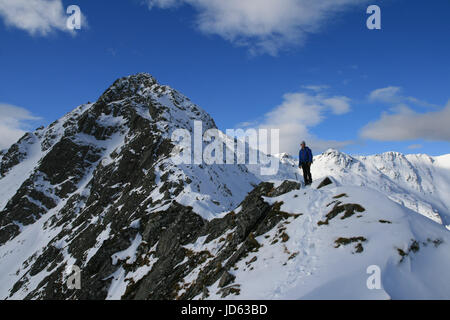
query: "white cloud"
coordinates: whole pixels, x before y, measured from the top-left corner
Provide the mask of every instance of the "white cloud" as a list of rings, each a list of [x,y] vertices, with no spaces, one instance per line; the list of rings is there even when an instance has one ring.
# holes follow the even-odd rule
[[[47,35],[53,31],[58,30],[69,32],[73,32],[66,27],[66,23],[68,16],[66,13],[61,0],[0,0],[0,16],[4,21],[7,26],[15,27],[28,32],[32,35]],[[83,27],[86,27],[86,21],[84,16],[82,16]]]
[[[369,94],[369,100],[373,102],[395,103],[400,103],[401,99],[399,99],[399,94],[402,88],[393,86],[389,86],[389,87],[377,89],[373,91]]]
[[[341,148],[351,143],[350,141],[327,141],[319,139],[310,133],[310,129],[324,121],[328,113],[339,115],[350,111],[350,99],[346,97],[329,97],[321,95],[312,95],[305,93],[288,93],[283,96],[283,102],[271,111],[265,114],[262,120],[253,126],[258,128],[275,129],[280,129],[280,152],[286,152],[295,155],[298,151],[300,142],[305,139],[310,147],[315,151],[322,151],[329,148]]]
[[[324,105],[330,107],[334,114],[339,115],[347,113],[350,111],[350,99],[346,97],[340,96],[336,97],[335,97],[324,99],[323,101]]]
[[[402,95],[402,91],[403,91],[401,87],[393,86],[377,89],[373,91],[369,94],[369,100],[372,102],[380,102],[390,104],[396,104],[401,105],[406,103],[410,103],[425,107],[436,107],[436,105],[431,104],[411,96],[406,96]]]
[[[41,119],[34,116],[27,110],[23,108],[7,104],[0,103],[0,149],[4,149],[8,148],[20,138],[25,134],[25,130],[28,128],[27,121],[33,121]]]
[[[308,34],[319,32],[327,21],[331,19],[335,14],[355,6],[364,4],[367,0],[253,0],[146,0],[150,9],[157,7],[165,9],[186,4],[190,5],[197,10],[196,24],[201,31],[207,34],[216,34],[236,44],[248,46],[253,54],[261,52],[276,55],[280,49],[290,46],[302,44]]]
[[[418,113],[405,106],[399,108],[397,112],[392,114],[386,113],[382,114],[380,119],[365,126],[361,131],[361,136],[364,138],[381,141],[404,141],[422,139],[432,141],[450,141],[450,102],[441,110],[423,113]]]

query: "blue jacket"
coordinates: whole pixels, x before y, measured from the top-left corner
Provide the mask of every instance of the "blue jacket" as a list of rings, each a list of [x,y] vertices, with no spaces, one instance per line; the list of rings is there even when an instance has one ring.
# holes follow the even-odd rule
[[[304,147],[306,148],[300,150],[299,155],[299,166],[301,166],[301,165],[309,162],[312,163],[313,161],[313,157],[311,149],[307,147]]]

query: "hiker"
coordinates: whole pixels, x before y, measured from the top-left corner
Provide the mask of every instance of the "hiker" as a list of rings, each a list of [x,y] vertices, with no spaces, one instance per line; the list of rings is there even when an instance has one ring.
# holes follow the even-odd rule
[[[301,145],[301,149],[299,153],[299,168],[303,168],[303,174],[305,185],[309,185],[312,184],[312,176],[310,170],[311,165],[313,162],[313,158],[311,149],[306,146],[306,142],[302,141]]]

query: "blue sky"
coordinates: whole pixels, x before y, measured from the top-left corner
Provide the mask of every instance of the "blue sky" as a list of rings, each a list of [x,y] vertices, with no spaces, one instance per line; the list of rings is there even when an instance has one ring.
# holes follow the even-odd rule
[[[299,141],[306,139],[317,153],[330,146],[352,154],[371,154],[394,150],[405,153],[427,153],[433,155],[450,153],[450,65],[449,61],[450,43],[450,1],[399,0],[383,1],[343,0],[322,0],[309,7],[306,0],[249,0],[245,1],[201,0],[131,0],[116,1],[95,0],[0,0],[0,147],[4,148],[25,131],[41,125],[47,125],[82,103],[95,100],[116,78],[139,72],[149,72],[161,83],[175,87],[212,115],[220,129],[248,126],[281,128],[281,151],[295,152]],[[79,5],[84,16],[81,29],[74,34],[65,30],[65,9],[72,4]],[[373,3],[381,6],[382,30],[368,30],[366,26],[366,8]]]

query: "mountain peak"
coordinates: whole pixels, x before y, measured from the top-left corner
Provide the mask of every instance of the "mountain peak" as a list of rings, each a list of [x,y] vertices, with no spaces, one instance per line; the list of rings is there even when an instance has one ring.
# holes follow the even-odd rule
[[[150,88],[158,83],[154,77],[147,73],[140,73],[128,76],[117,79],[102,95],[98,100],[107,103],[121,100],[127,97],[131,97],[137,95],[141,95],[145,90]]]
[[[350,160],[354,158],[349,155],[336,149],[330,148],[321,154],[322,157],[329,158],[346,159]]]
[[[393,159],[391,160],[398,158],[404,158],[405,156],[404,154],[399,152],[393,151],[389,151],[381,154],[376,155],[380,157],[386,158]]]
[[[294,158],[288,153],[284,152],[283,153],[275,154],[274,156],[280,159],[290,159]]]
[[[193,120],[201,121],[206,129],[216,128],[214,121],[208,113],[198,106],[193,103],[189,98],[169,86],[160,84],[153,76],[147,73],[139,73],[123,77],[118,79],[104,92],[90,110],[92,121],[104,114],[123,118],[130,123],[135,121],[137,117],[146,119],[157,125],[160,130],[166,134],[170,135],[173,130],[178,128],[182,128],[193,131]]]
[[[159,84],[155,77],[148,73],[136,73],[138,74],[134,74],[117,79],[114,84],[118,83],[121,84],[127,83],[136,86],[142,86],[149,87],[155,84]]]

